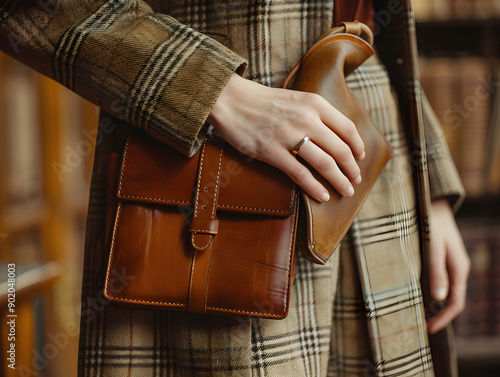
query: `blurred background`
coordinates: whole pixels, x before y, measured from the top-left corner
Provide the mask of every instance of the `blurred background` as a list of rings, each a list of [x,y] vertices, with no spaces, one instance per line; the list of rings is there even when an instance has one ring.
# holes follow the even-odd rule
[[[457,220],[472,262],[468,286],[468,299],[466,311],[456,319],[454,323],[457,339],[457,348],[461,376],[500,376],[500,59],[500,0],[415,0],[415,5],[422,85],[442,125],[450,150],[467,192],[467,198],[457,215]]]
[[[0,375],[76,377],[80,295],[85,223],[98,109],[55,82],[36,73],[5,55],[0,54],[0,311],[2,320],[8,315],[8,263],[16,264],[16,374],[8,374],[8,336],[10,328],[6,321],[0,324],[1,340]],[[415,0],[422,84],[442,124],[450,149],[469,196],[456,216],[473,263],[469,284],[467,309],[455,322],[461,376],[500,376],[500,89],[500,0]]]

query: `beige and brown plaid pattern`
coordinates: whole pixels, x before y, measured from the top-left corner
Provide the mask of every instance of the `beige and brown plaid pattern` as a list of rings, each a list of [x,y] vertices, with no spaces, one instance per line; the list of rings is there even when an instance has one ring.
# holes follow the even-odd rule
[[[100,119],[104,137],[97,147],[92,182],[85,253],[79,369],[80,377],[101,376],[392,376],[434,376],[452,376],[455,369],[447,347],[450,334],[447,330],[430,339],[430,349],[426,331],[424,303],[429,304],[426,282],[428,243],[428,207],[431,198],[446,197],[457,203],[464,194],[431,110],[425,104],[418,80],[413,12],[410,0],[376,0],[377,46],[397,96],[392,93],[385,69],[374,60],[357,70],[349,79],[351,89],[372,115],[397,152],[335,255],[325,266],[317,266],[299,258],[289,317],[281,321],[235,317],[215,317],[122,308],[111,305],[101,296],[107,253],[104,247],[106,156],[112,151],[120,151],[131,125],[141,127],[149,134],[189,155],[195,152],[205,135],[204,119],[231,73],[247,63],[245,76],[266,85],[279,86],[292,66],[316,39],[330,27],[334,5],[331,0],[236,0],[231,2],[196,0],[95,0],[40,2],[28,0],[0,0],[0,49],[67,86],[107,111]],[[133,277],[124,272],[114,277],[114,283],[124,285]],[[420,255],[423,267],[420,285]]]
[[[348,83],[354,94],[369,112],[374,121],[384,133],[394,149],[394,155],[383,171],[341,247],[338,286],[333,323],[337,330],[337,336],[331,341],[338,346],[334,354],[338,357],[336,375],[417,376],[434,376],[432,369],[432,359],[428,342],[422,293],[420,285],[420,252],[416,200],[413,188],[412,170],[407,142],[398,109],[396,95],[391,89],[388,76],[383,67],[373,58],[348,77]]]

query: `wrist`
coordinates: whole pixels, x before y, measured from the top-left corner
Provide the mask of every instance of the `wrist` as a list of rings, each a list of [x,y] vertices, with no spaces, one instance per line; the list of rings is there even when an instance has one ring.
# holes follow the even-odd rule
[[[240,80],[246,80],[242,78],[242,77],[235,73],[233,73],[219,95],[208,116],[207,121],[220,132],[221,132],[222,123],[221,120],[227,112],[229,102],[235,95],[234,91],[238,86]]]

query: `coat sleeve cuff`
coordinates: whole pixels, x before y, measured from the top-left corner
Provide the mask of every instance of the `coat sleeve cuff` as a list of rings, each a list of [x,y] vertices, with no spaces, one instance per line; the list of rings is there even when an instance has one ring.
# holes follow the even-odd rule
[[[186,43],[184,50],[179,52],[179,58],[181,62],[169,84],[164,86],[158,97],[158,104],[144,128],[150,135],[189,156],[196,154],[205,139],[209,125],[205,122],[214,104],[233,73],[242,74],[247,64],[246,60],[213,39],[192,29],[182,26],[178,38],[180,42]],[[171,23],[171,18],[159,17]]]
[[[455,212],[459,209],[465,198],[465,191],[462,184],[455,166],[451,158],[436,158],[429,160],[428,165],[431,198],[433,201],[445,198],[449,201],[450,205],[454,212]]]
[[[465,197],[465,191],[458,172],[451,156],[447,145],[439,122],[426,97],[424,95],[423,102],[423,115],[426,140],[430,193],[432,201],[444,198],[448,200],[453,211],[456,212],[462,204]]]

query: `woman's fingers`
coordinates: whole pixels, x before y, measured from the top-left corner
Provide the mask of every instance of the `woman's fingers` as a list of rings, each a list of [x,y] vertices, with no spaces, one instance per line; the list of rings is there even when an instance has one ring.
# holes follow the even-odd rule
[[[431,235],[430,246],[429,277],[430,288],[432,299],[437,302],[444,302],[448,297],[450,280],[446,263],[446,246],[445,241],[441,234],[437,234],[433,232]],[[433,334],[444,328],[453,318],[452,313],[449,311],[451,306],[446,306],[440,313],[428,320],[428,329],[429,333]]]
[[[310,133],[308,135],[317,146],[328,155],[331,156],[336,164],[353,185],[361,183],[360,169],[356,161],[364,158],[364,144],[353,122],[351,121],[319,95],[309,93],[305,93],[307,99],[305,103],[315,107],[319,117],[316,122],[309,123]],[[310,159],[303,153],[301,156],[307,161],[321,174],[343,195],[345,194],[336,187],[343,184],[338,181],[336,186],[331,180],[332,176],[325,175],[323,172],[332,172],[331,166],[333,162],[322,153],[314,152]],[[326,169],[321,168],[326,164]]]
[[[347,143],[334,133],[328,130],[327,129],[328,134],[326,134],[322,137],[315,139],[311,138],[314,143],[325,153],[333,158],[343,173],[349,180],[352,184],[359,184],[361,180],[360,173],[361,172],[352,150]],[[323,158],[323,155],[316,154],[316,158]],[[322,174],[322,169],[319,169],[318,172]],[[325,178],[329,179],[326,175]],[[321,168],[321,163],[319,165]]]
[[[445,327],[464,310],[466,302],[467,279],[468,275],[468,265],[464,261],[452,258],[448,258],[448,271],[450,278],[450,287],[448,299],[445,301],[446,305],[437,315],[428,321],[428,329],[431,334],[433,334],[441,330]]]
[[[346,175],[340,169],[335,159],[316,145],[310,140],[305,142],[299,150],[298,155],[320,174],[328,180],[335,189],[344,197],[351,197],[354,193],[353,185]],[[295,182],[301,186],[309,195],[319,201],[325,201],[329,200],[329,195],[327,189],[318,181],[307,167],[299,160],[294,157],[291,152],[285,150],[284,153],[278,153],[275,159],[268,162],[283,171]],[[359,173],[359,168],[350,153],[350,158],[354,161],[350,162],[355,165],[354,170],[359,178],[353,184],[359,184],[361,180]]]
[[[436,301],[444,301],[445,306],[438,314],[428,320],[428,329],[431,334],[438,332],[448,325],[457,316],[465,309],[467,281],[470,268],[470,260],[461,237],[448,202],[445,198],[432,203],[430,258],[430,276],[431,294]],[[445,296],[448,287],[448,291]]]
[[[430,248],[429,275],[430,289],[432,297],[435,301],[443,301],[448,297],[449,289],[449,278],[446,263],[446,245],[442,234],[436,234],[432,233],[430,241]]]
[[[341,148],[337,148],[334,157],[328,154],[320,148],[312,141],[307,141],[301,148],[297,154],[306,161],[320,174],[327,179],[338,192],[345,197],[351,197],[355,192],[350,180],[354,176],[359,178],[359,168],[354,160],[352,154],[347,146]],[[340,169],[336,161],[343,161],[345,165],[353,165],[349,167],[350,174],[344,174]],[[338,156],[338,155],[345,152],[345,156],[342,155]]]
[[[318,95],[317,104],[321,121],[341,139],[347,144],[356,160],[361,160],[365,158],[364,143],[357,130],[355,124],[327,101]],[[327,146],[321,145],[322,147],[326,147],[328,150]]]
[[[325,202],[330,199],[330,195],[326,189],[313,175],[307,167],[298,160],[289,152],[285,152],[281,156],[281,152],[277,157],[277,164],[270,162],[286,174],[313,198],[321,202]]]

